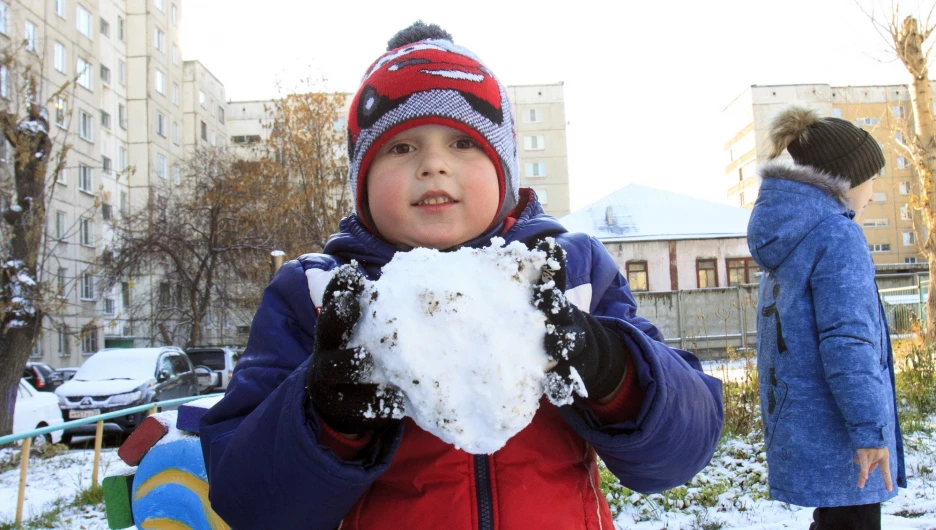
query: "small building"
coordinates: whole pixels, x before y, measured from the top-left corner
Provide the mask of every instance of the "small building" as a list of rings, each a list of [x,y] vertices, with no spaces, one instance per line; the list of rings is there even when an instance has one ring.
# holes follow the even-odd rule
[[[587,233],[599,239],[613,256],[620,270],[627,278],[632,291],[672,291],[733,286],[758,282],[760,270],[750,257],[746,241],[746,234],[750,211],[739,207],[726,205],[636,184],[630,184],[588,206],[561,218],[560,222],[570,231]]]

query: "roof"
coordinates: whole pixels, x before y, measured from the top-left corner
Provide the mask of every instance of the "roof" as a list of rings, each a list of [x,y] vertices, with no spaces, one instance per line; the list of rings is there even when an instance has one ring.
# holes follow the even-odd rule
[[[107,348],[99,351],[94,356],[126,358],[153,358],[157,357],[162,353],[166,351],[178,352],[180,350],[174,347],[146,347],[142,348]]]
[[[630,184],[580,210],[558,219],[569,231],[586,233],[604,242],[728,238],[746,237],[750,211],[743,208],[713,202],[637,184]]]

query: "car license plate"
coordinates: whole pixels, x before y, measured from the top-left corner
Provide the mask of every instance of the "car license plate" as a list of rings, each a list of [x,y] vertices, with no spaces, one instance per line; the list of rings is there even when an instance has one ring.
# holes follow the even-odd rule
[[[102,414],[99,409],[92,409],[90,410],[73,410],[69,411],[69,419],[77,419],[90,417]]]

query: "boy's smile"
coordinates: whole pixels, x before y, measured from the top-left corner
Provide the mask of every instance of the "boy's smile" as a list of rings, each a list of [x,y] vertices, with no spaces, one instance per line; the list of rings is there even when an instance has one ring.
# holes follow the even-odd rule
[[[500,187],[495,166],[481,147],[467,133],[441,125],[421,125],[397,134],[381,147],[374,157],[366,178],[368,209],[379,233],[391,243],[440,249],[446,249],[477,237],[492,223],[499,205]]]

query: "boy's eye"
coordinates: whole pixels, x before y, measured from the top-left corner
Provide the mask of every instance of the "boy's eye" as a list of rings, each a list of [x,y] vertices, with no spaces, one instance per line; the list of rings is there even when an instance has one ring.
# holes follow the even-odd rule
[[[412,151],[413,147],[407,144],[396,144],[390,148],[389,152],[393,154],[406,154]]]
[[[459,149],[469,149],[477,146],[476,142],[469,138],[462,138],[455,141],[454,146]]]

